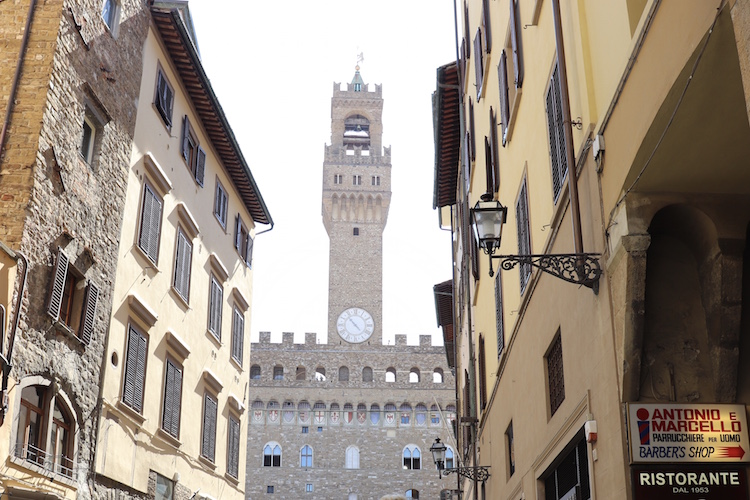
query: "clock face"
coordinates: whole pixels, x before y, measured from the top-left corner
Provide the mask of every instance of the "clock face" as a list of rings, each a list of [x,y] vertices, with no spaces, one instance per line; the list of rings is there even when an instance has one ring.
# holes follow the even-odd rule
[[[370,338],[374,331],[374,321],[372,317],[366,310],[357,307],[353,307],[345,310],[340,314],[337,320],[337,330],[341,338],[351,343],[360,343],[365,341]]]

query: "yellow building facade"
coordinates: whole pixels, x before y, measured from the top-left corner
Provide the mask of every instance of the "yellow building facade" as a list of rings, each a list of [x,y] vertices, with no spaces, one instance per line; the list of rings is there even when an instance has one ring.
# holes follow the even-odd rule
[[[748,498],[746,406],[750,401],[750,379],[742,367],[750,358],[747,340],[750,336],[747,234],[750,221],[750,157],[747,97],[748,1],[631,0],[614,2],[554,0],[458,1],[457,62],[438,68],[438,87],[433,97],[436,128],[435,207],[453,231],[452,304],[437,304],[456,374],[459,413],[456,445],[464,466],[489,466],[488,481],[457,481],[460,498],[527,499],[635,498]],[[471,229],[473,209],[480,200],[499,202],[508,210],[501,243],[491,260]],[[575,285],[552,274],[575,275],[585,261],[602,269]],[[688,479],[723,475],[737,481],[694,484]],[[653,478],[688,478],[683,485]]]
[[[110,328],[103,369],[101,414],[98,420],[98,443],[95,472],[137,493],[157,498],[245,499],[246,397],[250,352],[249,329],[252,288],[252,248],[257,223],[272,224],[271,218],[201,65],[187,8],[156,3],[151,10],[152,20],[144,47],[144,66],[128,181]]]

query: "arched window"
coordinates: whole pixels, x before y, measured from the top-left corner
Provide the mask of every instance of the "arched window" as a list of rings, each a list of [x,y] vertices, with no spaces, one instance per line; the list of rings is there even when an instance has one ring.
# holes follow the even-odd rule
[[[263,455],[263,467],[281,467],[281,448],[279,444],[275,442],[270,442],[264,446]]]
[[[420,449],[416,445],[410,444],[405,447],[402,454],[403,458],[403,468],[406,469],[416,470],[421,469],[421,456]]]
[[[432,425],[439,425],[440,423],[441,418],[440,417],[440,413],[439,409],[437,405],[433,404],[430,408],[431,422]]]
[[[348,381],[349,379],[349,371],[348,367],[342,365],[339,369],[339,381]]]
[[[362,381],[365,382],[372,382],[373,380],[373,372],[372,368],[368,367],[365,367],[362,372]]]
[[[301,450],[300,455],[300,467],[305,468],[312,468],[313,464],[313,455],[312,448],[306,444]]]
[[[259,365],[255,364],[251,366],[250,373],[250,379],[253,380],[260,380],[261,376],[261,368]]]
[[[346,448],[345,463],[345,469],[360,469],[359,453],[359,449],[355,446],[350,446]]]
[[[400,407],[401,418],[400,421],[402,425],[410,425],[412,409],[411,405],[407,403],[403,403]]]
[[[412,383],[419,383],[420,379],[420,372],[418,368],[415,367],[410,370],[409,377],[409,382]]]
[[[385,381],[389,383],[396,382],[396,372],[395,368],[391,367],[389,367],[386,371],[385,377]]]
[[[296,371],[295,380],[300,381],[304,381],[306,378],[306,368],[303,366],[297,366]]]
[[[445,463],[444,467],[447,468],[454,468],[454,453],[453,449],[449,446],[446,448]]]
[[[14,456],[32,462],[49,471],[71,477],[73,472],[75,420],[66,397],[61,392],[53,393],[49,381],[40,377],[32,377],[27,382],[37,385],[28,385],[22,388],[16,432],[16,444]],[[49,429],[49,442],[45,437],[45,429]]]
[[[425,425],[427,418],[427,406],[421,403],[416,406],[415,412],[415,416],[416,424],[420,426]]]
[[[406,491],[405,496],[406,498],[419,499],[419,491],[415,489],[411,489]]]
[[[443,373],[442,369],[438,368],[436,368],[433,373],[433,383],[438,384],[442,384],[443,382]]]
[[[283,366],[279,365],[275,365],[273,371],[273,379],[276,380],[283,380],[284,378],[284,370]]]
[[[372,425],[378,425],[380,418],[380,409],[379,405],[375,404],[372,404],[370,408],[370,421]]]
[[[325,381],[326,379],[325,373],[326,374],[325,368],[319,366],[316,368],[315,379],[318,381]]]

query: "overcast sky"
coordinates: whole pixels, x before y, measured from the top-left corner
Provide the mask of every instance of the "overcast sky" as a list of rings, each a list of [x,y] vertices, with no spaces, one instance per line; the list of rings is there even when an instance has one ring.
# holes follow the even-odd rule
[[[322,168],[325,144],[330,144],[330,106],[334,82],[351,82],[359,52],[364,54],[360,72],[366,84],[383,84],[383,145],[392,147],[392,199],[384,239],[383,333],[386,340],[397,334],[430,334],[441,337],[436,322],[432,285],[451,278],[450,233],[439,229],[437,212],[432,209],[434,154],[431,97],[438,67],[455,60],[453,0],[317,0],[257,1],[237,0],[189,0],[203,64],[275,222],[274,230],[256,237],[253,266],[255,272],[250,336],[255,340],[259,331],[284,332],[317,332],[324,343],[327,337],[328,239],[321,217]]]

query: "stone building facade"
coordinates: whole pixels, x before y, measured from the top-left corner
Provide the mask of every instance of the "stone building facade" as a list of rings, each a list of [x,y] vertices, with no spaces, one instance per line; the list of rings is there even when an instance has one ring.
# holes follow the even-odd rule
[[[55,0],[0,3],[0,98],[5,108],[0,161],[0,239],[8,248],[7,268],[19,263],[16,272],[2,272],[6,316],[3,325],[2,352],[4,363],[0,444],[2,498],[24,496],[27,491],[49,492],[56,498],[90,498],[93,481],[90,466],[95,454],[95,431],[100,368],[109,316],[126,185],[126,171],[133,137],[142,66],[141,53],[149,19],[144,1]]]
[[[259,342],[253,344],[249,385],[250,418],[247,455],[246,494],[250,500],[271,496],[286,499],[313,498],[320,499],[368,500],[395,493],[412,498],[438,498],[442,489],[451,489],[452,479],[439,479],[429,449],[437,436],[450,445],[455,411],[454,379],[447,367],[443,346],[432,345],[429,336],[421,336],[418,345],[407,345],[405,335],[395,335],[395,345],[383,345],[382,318],[382,238],[390,202],[391,148],[382,148],[382,88],[379,84],[371,92],[357,69],[353,79],[344,90],[335,83],[332,104],[331,144],[326,146],[323,170],[322,218],[330,239],[328,323],[327,344],[319,344],[315,333],[306,333],[304,343],[294,344],[292,333],[283,333],[282,343],[271,343],[269,332],[261,332]]]

